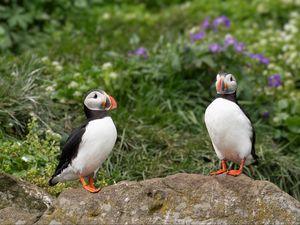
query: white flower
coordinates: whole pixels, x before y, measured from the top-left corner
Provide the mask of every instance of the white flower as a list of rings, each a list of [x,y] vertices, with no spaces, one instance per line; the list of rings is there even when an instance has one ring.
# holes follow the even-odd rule
[[[281,122],[280,121],[278,117],[274,117],[273,120],[274,124],[275,123]]]
[[[21,159],[26,162],[30,161],[30,159],[26,156],[22,156]]]
[[[138,16],[135,14],[132,13],[125,15],[125,17],[127,20],[131,20],[136,18]]]
[[[268,20],[266,23],[267,25],[271,27],[271,25],[272,27],[274,23],[273,20]]]
[[[282,48],[282,51],[286,52],[288,49],[289,48],[288,45],[284,45]]]
[[[287,78],[290,77],[292,77],[292,74],[290,72],[286,72],[285,75]]]
[[[272,36],[268,39],[272,42],[275,42],[276,40],[277,39],[273,36]]]
[[[293,87],[294,83],[292,80],[288,80],[286,81],[285,82],[285,86],[288,86]]]
[[[293,24],[291,24],[290,28],[290,32],[294,34],[297,33],[298,33],[298,28]]]
[[[298,32],[298,28],[294,25],[296,24],[289,23],[284,25],[284,30],[289,31],[292,33],[297,33]]]
[[[189,2],[187,2],[185,3],[180,6],[182,9],[186,9],[190,7],[191,5],[191,3]]]
[[[111,62],[107,62],[103,64],[102,67],[103,70],[107,70],[111,68],[112,68],[112,63]]]
[[[200,29],[197,27],[193,27],[190,29],[190,33],[194,34],[195,33]]]
[[[53,61],[52,64],[53,66],[57,66],[61,64],[57,61]]]
[[[58,71],[62,71],[63,69],[64,68],[60,65],[56,66],[55,65],[55,69]]]
[[[41,58],[41,62],[45,62],[49,61],[49,57],[47,56],[45,56]]]
[[[297,25],[298,20],[296,19],[292,19],[288,22],[294,26]]]
[[[290,59],[292,60],[296,58],[297,56],[297,52],[292,52],[289,56]]]
[[[110,78],[115,79],[119,76],[118,75],[116,72],[111,72],[109,75]]]
[[[74,73],[74,77],[79,77],[81,74],[79,72],[75,72],[77,73]]]
[[[269,74],[267,70],[264,70],[263,73],[263,75],[268,75]]]
[[[296,11],[294,11],[290,13],[290,16],[293,18],[298,18],[299,17],[299,13]]]
[[[268,69],[272,69],[275,68],[275,65],[271,63],[268,65]]]
[[[52,86],[48,86],[46,89],[47,92],[53,92],[54,91],[54,87]]]
[[[285,42],[289,42],[293,37],[292,35],[285,35],[287,36],[283,37],[283,39]]]
[[[77,91],[75,91],[73,95],[73,96],[78,97],[82,95],[81,92]]]
[[[57,71],[61,71],[63,68],[59,62],[57,61],[53,61],[52,64]]]
[[[106,12],[106,13],[103,14],[102,17],[104,20],[107,20],[111,18],[111,15],[110,14]]]
[[[74,81],[71,81],[68,86],[68,88],[74,88],[78,87],[78,83]]]
[[[66,103],[66,99],[64,98],[62,98],[58,101],[60,101],[60,103]]]
[[[260,42],[261,45],[266,45],[267,44],[267,40],[265,39],[261,39]]]
[[[259,4],[256,9],[258,12],[259,13],[263,13],[268,11],[264,4]]]

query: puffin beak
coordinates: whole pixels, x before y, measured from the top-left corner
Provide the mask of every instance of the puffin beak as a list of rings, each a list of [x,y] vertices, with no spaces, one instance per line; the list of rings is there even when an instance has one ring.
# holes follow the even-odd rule
[[[111,105],[108,110],[111,110],[117,108],[117,103],[113,97],[111,96],[109,96],[109,97],[111,104]]]
[[[217,93],[221,94],[225,94],[223,93],[227,90],[228,86],[227,83],[225,83],[223,75],[217,83],[217,88],[216,86],[217,92]]]

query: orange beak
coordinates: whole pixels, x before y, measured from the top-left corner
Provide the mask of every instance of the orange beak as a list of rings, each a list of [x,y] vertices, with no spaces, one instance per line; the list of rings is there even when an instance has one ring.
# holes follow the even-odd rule
[[[110,108],[108,109],[111,110],[117,108],[117,103],[113,97],[111,96],[109,96],[109,97],[111,104]]]
[[[224,77],[222,76],[219,81],[218,81],[216,85],[217,93],[222,94],[226,91],[228,87],[227,83],[224,82]]]

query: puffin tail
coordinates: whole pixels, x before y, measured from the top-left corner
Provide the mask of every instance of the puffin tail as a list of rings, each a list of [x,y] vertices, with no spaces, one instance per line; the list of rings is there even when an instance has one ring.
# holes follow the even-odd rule
[[[255,153],[254,151],[254,155],[252,152],[252,156],[254,160],[255,161],[250,164],[252,165],[258,165],[259,163],[259,158]]]
[[[49,186],[54,186],[59,182],[55,181],[54,182],[54,177],[52,177],[49,181],[49,183],[48,181]]]

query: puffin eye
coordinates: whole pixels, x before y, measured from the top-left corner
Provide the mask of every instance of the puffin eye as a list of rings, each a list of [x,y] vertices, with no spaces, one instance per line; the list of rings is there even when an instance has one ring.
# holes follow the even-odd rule
[[[232,75],[230,78],[230,81],[233,81]]]
[[[95,93],[93,97],[94,98],[96,99],[97,98],[97,94]]]

